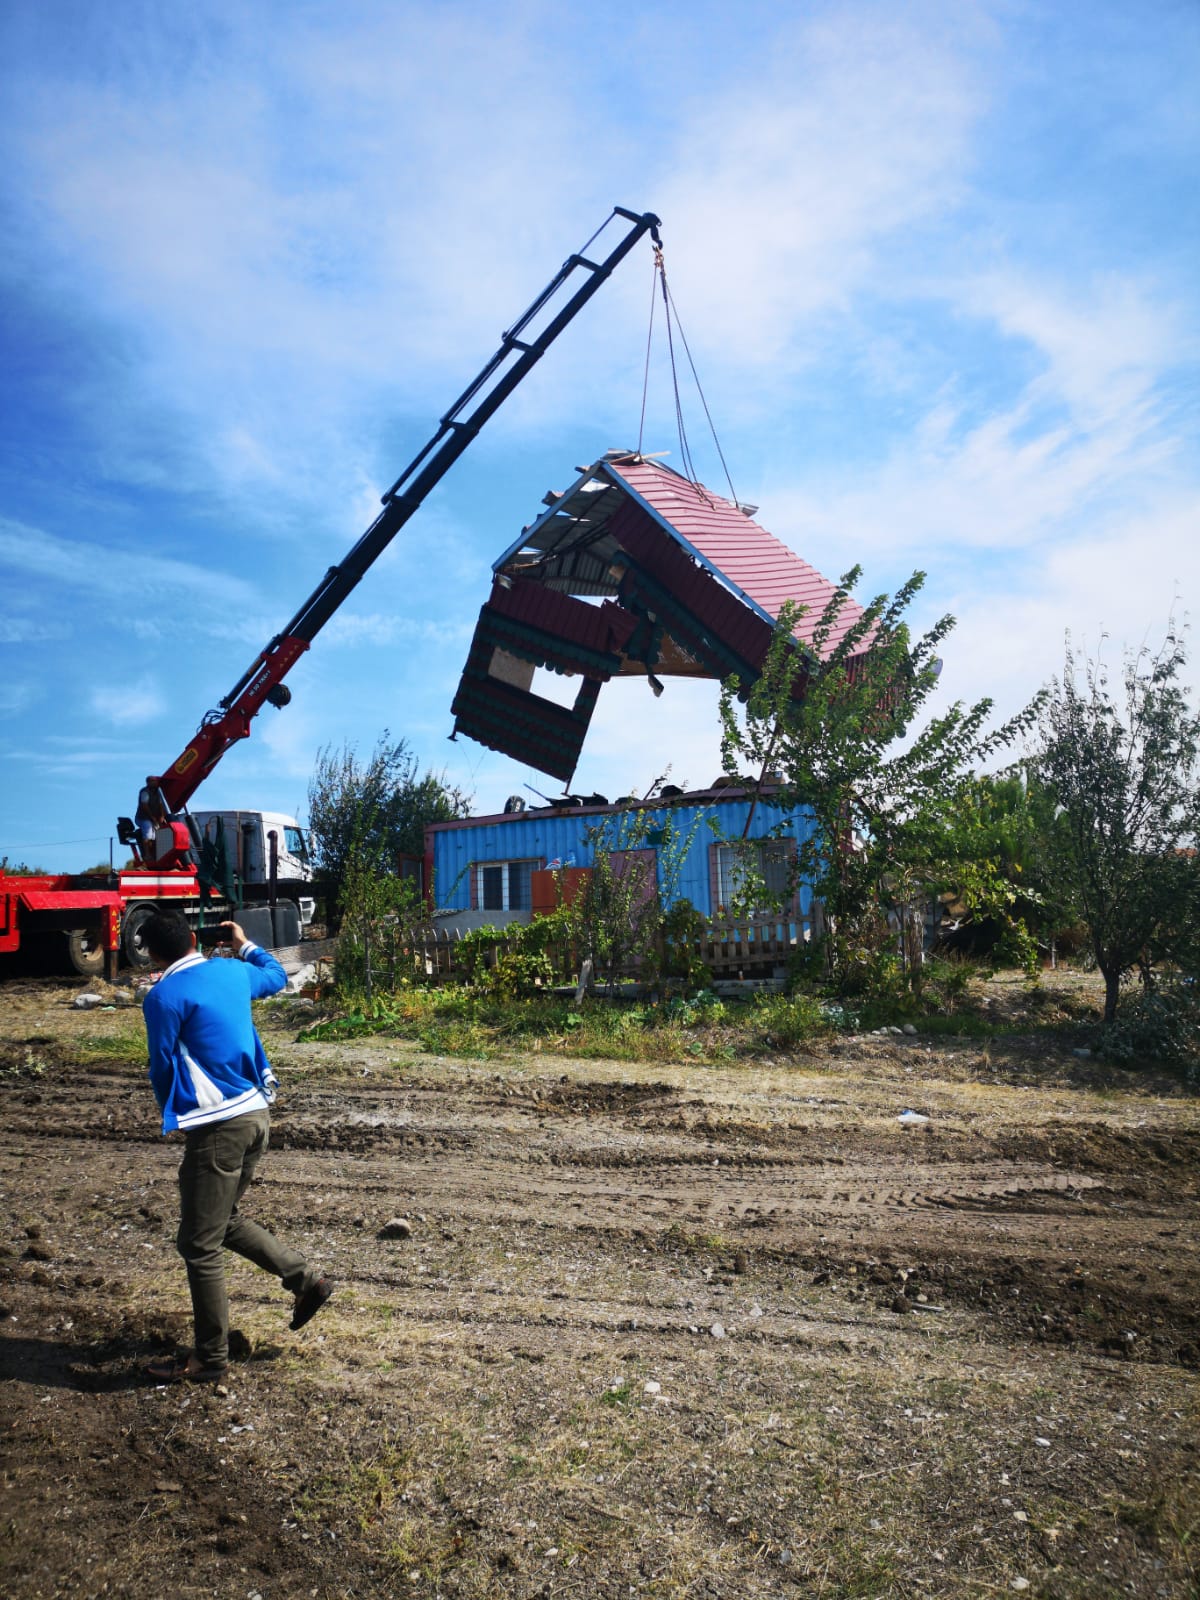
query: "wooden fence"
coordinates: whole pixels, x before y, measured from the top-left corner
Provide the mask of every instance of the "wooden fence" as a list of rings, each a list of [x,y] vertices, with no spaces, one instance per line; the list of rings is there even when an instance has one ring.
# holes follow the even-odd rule
[[[819,937],[823,927],[820,904],[814,902],[811,914],[792,917],[762,917],[710,923],[694,937],[691,953],[716,979],[765,977],[785,967],[800,943]],[[435,982],[453,981],[463,975],[456,948],[467,931],[450,925],[412,927],[393,940],[387,956],[372,963],[377,981],[395,980],[407,968]],[[490,948],[481,952],[475,939],[473,959],[494,966],[512,939],[520,936],[520,924],[508,932],[499,929]],[[548,951],[554,970],[566,974],[574,972],[574,964],[569,949]],[[617,974],[623,979],[636,979],[639,974],[635,964]]]
[[[811,914],[790,918],[755,918],[709,924],[697,938],[693,946],[694,954],[710,971],[715,978],[748,978],[769,975],[777,968],[784,968],[800,943],[806,943],[820,936],[823,926],[819,904],[814,901]]]

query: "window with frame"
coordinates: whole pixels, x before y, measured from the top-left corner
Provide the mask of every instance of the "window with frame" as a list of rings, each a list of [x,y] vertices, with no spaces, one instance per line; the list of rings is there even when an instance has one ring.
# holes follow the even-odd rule
[[[531,873],[540,866],[537,858],[490,863],[475,863],[473,870],[475,877],[475,904],[478,909],[489,911],[517,911],[530,910],[532,905],[531,886]]]
[[[287,853],[307,864],[309,859],[308,845],[304,833],[299,827],[285,826],[283,830],[284,838],[284,847]]]
[[[716,898],[718,906],[728,912],[745,893],[750,880],[757,878],[763,886],[762,903],[739,907],[741,915],[766,916],[787,912],[794,887],[792,882],[796,852],[795,841],[788,839],[748,841],[741,845],[716,845]]]

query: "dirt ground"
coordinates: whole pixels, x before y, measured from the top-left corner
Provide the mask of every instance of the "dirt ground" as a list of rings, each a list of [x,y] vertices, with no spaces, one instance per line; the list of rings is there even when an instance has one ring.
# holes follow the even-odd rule
[[[479,1063],[435,1057],[399,1042],[297,1043],[305,1013],[292,1001],[263,1008],[263,1033],[283,1086],[268,1160],[246,1206],[338,1279],[336,1297],[303,1333],[289,1333],[287,1296],[244,1262],[230,1265],[241,1357],[219,1390],[154,1388],[139,1364],[188,1337],[185,1276],[174,1250],[176,1142],[159,1136],[136,1011],[72,1011],[77,984],[13,980],[0,986],[0,1486],[0,1585],[7,1596],[512,1597],[982,1596],[1195,1596],[1199,1595],[1200,1105],[1173,1083],[1112,1074],[1049,1043],[868,1038],[751,1065],[640,1066],[533,1056]],[[400,1216],[411,1236],[379,1237]],[[930,1120],[902,1128],[906,1108]]]

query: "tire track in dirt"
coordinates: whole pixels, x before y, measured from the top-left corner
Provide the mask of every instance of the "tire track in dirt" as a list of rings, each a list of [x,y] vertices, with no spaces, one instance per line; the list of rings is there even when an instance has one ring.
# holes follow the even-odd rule
[[[30,1539],[11,1548],[6,1593],[84,1593],[223,1593],[235,1568],[242,1593],[400,1592],[410,1556],[385,1580],[381,1559],[414,1529],[467,1596],[548,1593],[545,1547],[566,1532],[590,1552],[561,1592],[627,1595],[670,1547],[733,1562],[704,1592],[734,1600],[754,1592],[761,1551],[781,1552],[825,1515],[832,1549],[873,1546],[878,1516],[907,1553],[895,1583],[850,1565],[829,1577],[830,1591],[958,1593],[954,1572],[1003,1588],[1012,1572],[1080,1571],[1082,1583],[1182,1598],[1186,1585],[1162,1568],[1169,1548],[1112,1516],[1114,1497],[1151,1515],[1158,1488],[1194,1469],[1194,1377],[1200,1232],[1195,1226],[1199,1150],[1191,1108],[1084,1093],[1051,1097],[856,1072],[724,1072],[522,1060],[502,1069],[427,1058],[383,1041],[344,1049],[281,1047],[267,1037],[286,1087],[251,1208],[340,1280],[325,1320],[293,1339],[277,1285],[235,1263],[231,1303],[250,1344],[226,1397],[148,1390],[136,1382],[137,1361],[187,1335],[186,1288],[173,1241],[178,1143],[161,1141],[140,1060],[59,1055],[34,1078],[0,1069],[0,1302],[20,1317],[0,1323],[9,1504]],[[1061,1544],[1039,1554],[1027,1543],[1043,1502],[1062,1503]],[[898,1130],[894,1115],[915,1091],[934,1119],[930,1133]],[[784,1594],[827,1580],[769,1557]],[[376,1237],[395,1214],[411,1218],[411,1238]],[[104,1027],[64,1011],[63,1028]],[[1002,1496],[1031,1512],[1018,1524]]]
[[[868,1110],[853,1124],[843,1098],[810,1096],[797,1122],[763,1099],[761,1120],[659,1081],[559,1076],[530,1082],[461,1067],[434,1079],[408,1059],[402,1082],[374,1082],[388,1066],[385,1052],[355,1048],[360,1078],[330,1086],[295,1082],[277,1112],[260,1196],[281,1217],[322,1234],[351,1277],[370,1275],[362,1256],[380,1251],[372,1230],[397,1208],[425,1210],[441,1223],[498,1234],[537,1223],[547,1230],[546,1255],[642,1238],[659,1258],[682,1247],[720,1273],[720,1258],[738,1250],[794,1274],[816,1272],[871,1282],[881,1305],[896,1297],[893,1264],[910,1265],[947,1300],[1042,1337],[1055,1328],[1101,1345],[1132,1332],[1158,1355],[1194,1361],[1198,1335],[1186,1270],[1179,1270],[1180,1234],[1193,1219],[1200,1140],[1194,1130],[1114,1129],[1097,1120],[994,1135],[951,1124],[928,1136],[907,1134]],[[174,1155],[161,1144],[140,1067],[109,1061],[87,1063],[58,1052],[53,1079],[3,1085],[6,1159],[26,1171],[36,1170],[47,1141],[69,1150],[76,1181],[96,1191],[157,1151],[146,1169],[173,1187]],[[1105,1260],[1115,1247],[1137,1263]],[[474,1264],[468,1248],[455,1278]]]

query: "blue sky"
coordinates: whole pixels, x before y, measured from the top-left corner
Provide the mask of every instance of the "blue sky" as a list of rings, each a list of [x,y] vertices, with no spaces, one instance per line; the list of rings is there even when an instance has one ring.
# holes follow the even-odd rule
[[[371,520],[386,489],[517,314],[616,203],[661,214],[668,270],[739,497],[760,505],[759,520],[831,577],[860,561],[871,593],[928,571],[919,621],[954,612],[943,693],[1014,710],[1061,665],[1065,631],[1116,656],[1200,603],[1197,311],[1200,10],[1193,1],[947,0],[930,4],[393,4],[7,1],[0,31],[0,854],[73,870],[105,857],[115,816],[132,811],[142,774],[169,766],[201,719]],[[449,707],[492,562],[577,466],[636,440],[651,277],[648,246],[626,262],[440,487],[291,675],[292,706],[263,712],[194,801],[302,811],[317,749],[349,738],[366,753],[385,726],[493,811],[526,783],[552,793],[553,781],[450,733]],[[631,681],[604,690],[573,787],[615,795],[643,788],[670,763],[675,782],[705,783],[718,773],[714,686],[671,682],[659,701]],[[665,370],[655,363],[644,448],[679,459]],[[693,405],[689,428],[701,475],[720,488],[720,470]]]

